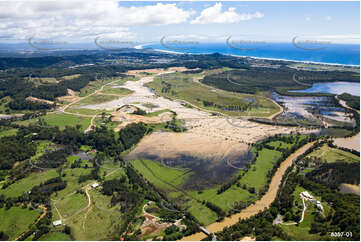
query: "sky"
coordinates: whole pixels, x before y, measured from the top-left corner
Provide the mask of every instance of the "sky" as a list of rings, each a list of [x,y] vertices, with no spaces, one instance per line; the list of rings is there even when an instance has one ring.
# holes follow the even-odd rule
[[[0,0],[0,41],[13,40],[22,40],[32,38],[39,39],[64,40],[72,42],[91,42],[98,37],[137,41],[141,43],[157,41],[165,36],[169,39],[200,40],[205,42],[222,41],[228,36],[247,36],[248,39],[287,42],[296,36],[310,36],[314,38],[329,39],[336,42],[359,43],[360,19],[360,5],[359,1],[351,2],[287,2],[207,1],[125,1],[103,0],[89,0],[85,1],[71,0],[44,1],[40,0],[21,0],[4,1]]]

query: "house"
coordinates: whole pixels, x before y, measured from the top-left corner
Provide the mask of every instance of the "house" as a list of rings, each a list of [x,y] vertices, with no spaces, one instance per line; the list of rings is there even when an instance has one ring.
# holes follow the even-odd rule
[[[90,186],[93,186],[91,187],[95,189],[96,188],[100,185],[99,184],[95,182],[96,183],[94,183]]]
[[[317,200],[316,202],[316,206],[318,209],[323,211],[323,206],[320,201]]]
[[[89,154],[95,154],[96,152],[96,150],[94,149],[90,150],[86,153]]]
[[[53,222],[53,225],[56,226],[62,225],[62,220],[57,220]]]
[[[302,193],[301,191],[301,195],[306,198],[311,200],[314,199],[313,196],[306,191],[303,191]]]

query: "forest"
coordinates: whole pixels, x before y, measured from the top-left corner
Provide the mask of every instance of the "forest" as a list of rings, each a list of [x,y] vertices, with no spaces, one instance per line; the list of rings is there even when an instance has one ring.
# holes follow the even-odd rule
[[[316,82],[348,81],[351,82],[359,82],[359,77],[350,72],[328,71],[297,71],[288,67],[273,68],[255,67],[249,67],[248,69],[240,70],[235,70],[225,71],[220,73],[207,75],[202,81],[202,83],[213,86],[228,91],[254,94],[261,91],[277,91],[281,94],[290,89],[304,89],[305,86],[299,84],[293,80],[295,75],[302,77],[304,83],[306,83],[310,85]],[[286,93],[289,95],[300,95],[296,93]]]

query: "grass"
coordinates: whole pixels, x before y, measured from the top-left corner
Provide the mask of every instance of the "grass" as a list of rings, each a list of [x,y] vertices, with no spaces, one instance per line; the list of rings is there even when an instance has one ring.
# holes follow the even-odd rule
[[[100,114],[103,112],[107,112],[109,111],[103,110],[98,110],[100,109],[94,110],[96,109],[79,108],[79,106],[71,106],[67,109],[66,110],[67,112],[75,114],[89,115],[93,115]]]
[[[0,132],[0,138],[7,136],[11,136],[16,134],[18,130],[18,129],[13,128],[11,129],[4,130]]]
[[[281,141],[272,141],[267,144],[275,148],[279,147],[283,149],[288,149],[292,147],[294,145],[290,143],[286,143]]]
[[[7,197],[17,197],[21,195],[25,192],[26,192],[30,191],[33,187],[49,179],[54,178],[58,176],[57,172],[54,170],[47,170],[47,171],[32,173],[28,176],[12,184],[5,189],[0,189],[0,194],[4,195]]]
[[[71,75],[63,76],[62,79],[66,80],[70,80],[78,77],[82,74],[75,74]]]
[[[316,158],[321,160],[321,161],[330,163],[335,162],[341,162],[339,161],[351,163],[355,162],[359,163],[360,161],[360,157],[349,152],[334,148],[329,147],[326,143],[324,145],[320,147],[307,156],[308,157]]]
[[[113,234],[118,231],[123,221],[122,216],[123,214],[118,210],[107,212],[96,207],[92,206],[87,215],[85,222],[85,232],[83,229],[83,221],[85,217],[85,212],[80,213],[75,216],[71,219],[66,222],[68,226],[70,226],[72,230],[72,235],[75,240],[83,240],[81,241],[90,240],[111,240]]]
[[[157,116],[163,113],[167,112],[171,112],[171,110],[169,109],[162,109],[164,110],[154,111],[156,112],[147,113],[146,116],[153,117],[153,116]]]
[[[87,168],[76,168],[72,169],[69,169],[63,170],[63,175],[62,179],[67,182],[67,186],[64,189],[52,194],[50,198],[57,200],[61,199],[67,195],[74,192],[79,189],[83,187],[85,185],[91,182],[92,181],[86,181],[82,183],[79,183],[78,180],[79,176],[84,175],[90,174],[91,170],[91,168],[85,169]]]
[[[114,87],[110,85],[104,87],[101,93],[112,94],[116,95],[125,96],[133,93],[134,91],[129,90],[129,89],[118,87]]]
[[[168,74],[164,79],[161,77],[156,77],[153,82],[147,84],[145,85],[155,90],[157,94],[170,99],[181,99],[189,102],[196,106],[212,111],[216,111],[224,113],[228,115],[237,116],[241,115],[252,116],[268,116],[278,111],[279,109],[274,103],[262,97],[254,95],[234,93],[212,88],[194,81],[193,79],[201,78],[201,75],[195,74],[174,73],[172,74]],[[258,103],[252,109],[246,110],[249,112],[233,111],[228,111],[212,106],[204,106],[203,101],[207,101],[212,102],[218,105],[227,106],[231,105],[234,106],[239,106],[251,103]],[[162,89],[167,86],[161,82],[164,81],[172,85],[169,92],[162,92]],[[254,100],[253,102],[249,100]]]
[[[239,181],[242,185],[245,184],[249,187],[253,187],[257,190],[258,190],[262,188],[266,185],[267,181],[267,173],[272,169],[276,162],[281,156],[281,152],[274,150],[270,150],[265,148],[260,151],[256,161],[254,164],[252,164],[249,170]]]
[[[128,76],[124,78],[110,79],[103,80],[99,80],[92,82],[91,82],[85,87],[80,90],[79,96],[82,97],[86,96],[92,93],[97,90],[102,86],[111,82],[114,82],[114,84],[121,84],[126,82],[127,81],[136,81],[140,78]],[[107,86],[103,87],[106,88]]]
[[[91,117],[82,117],[69,114],[59,113],[60,114],[55,113],[51,113],[41,117],[45,120],[48,125],[53,126],[57,126],[61,129],[63,129],[67,126],[73,126],[80,125],[82,130],[84,130],[89,126]],[[20,121],[19,121],[14,122],[20,125],[28,125],[31,123],[36,123],[38,119],[28,119],[30,120]]]
[[[121,98],[119,96],[109,95],[96,94],[89,97],[85,98],[81,100],[75,104],[76,106],[85,105],[93,105],[108,102],[113,100]]]
[[[0,208],[0,231],[2,231],[9,236],[9,240],[13,240],[23,232],[26,231],[29,226],[36,221],[40,214],[41,213],[37,210],[29,210],[28,208],[12,207],[10,209]]]
[[[176,179],[183,175],[186,171],[177,170],[168,168],[162,165],[158,162],[147,160],[136,160],[132,163],[134,168],[138,170],[144,177],[154,185],[160,188],[166,190],[170,190],[168,189],[175,190],[171,186],[163,182],[164,181],[172,184],[172,185],[181,187],[183,183],[183,180],[187,178],[189,174],[184,176],[183,179]]]
[[[94,92],[100,88],[104,85],[106,84],[115,81],[112,79],[108,79],[106,80],[99,80],[91,82],[89,82],[89,84],[80,90],[79,96],[82,97],[84,97]]]
[[[37,240],[41,241],[70,241],[72,240],[70,236],[68,234],[60,232],[54,231],[55,232],[50,232],[42,236]]]
[[[94,205],[99,209],[104,209],[106,213],[107,212],[116,212],[120,210],[120,205],[118,204],[112,207],[110,207],[111,201],[112,196],[106,196],[102,194],[97,190],[92,189],[89,193],[90,193],[92,199],[93,205]]]
[[[88,201],[88,200],[85,194],[76,193],[59,200],[61,201],[56,201],[55,204],[59,211],[63,219],[69,218],[75,214],[79,211],[87,207]],[[60,219],[60,218],[56,210],[57,209],[52,209],[53,213],[53,220],[57,220]]]

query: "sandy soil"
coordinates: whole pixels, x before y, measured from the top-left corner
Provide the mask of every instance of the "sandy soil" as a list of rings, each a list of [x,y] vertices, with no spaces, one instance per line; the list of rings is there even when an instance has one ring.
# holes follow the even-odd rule
[[[126,73],[127,74],[131,75],[135,75],[141,73],[158,74],[165,71],[164,69],[146,69],[142,70],[131,70]],[[168,68],[167,71],[180,71],[178,72],[189,70],[185,67],[170,67],[172,68]]]
[[[133,93],[124,97],[108,102],[92,105],[88,105],[80,106],[80,108],[84,108],[98,110],[107,110],[111,111],[122,107],[126,105],[132,105],[137,107],[147,112],[153,112],[166,109],[170,109],[176,112],[178,116],[177,117],[178,119],[201,118],[205,118],[210,116],[210,114],[206,112],[201,111],[194,109],[187,108],[183,106],[181,101],[172,101],[168,99],[161,97],[157,96],[152,90],[142,85],[153,81],[153,76],[142,77],[139,81],[129,81],[125,83],[122,87],[133,91]],[[155,108],[148,108],[143,106],[142,104],[152,104],[158,107]],[[159,73],[168,73],[173,71],[163,72],[157,69]]]
[[[355,150],[360,151],[360,133],[357,134],[357,135],[347,138],[335,138],[334,140],[334,144],[337,146]]]
[[[256,241],[256,238],[251,237],[247,236],[244,237],[240,240],[243,241]]]
[[[30,96],[25,99],[32,102],[39,102],[49,104],[51,105],[55,103],[52,101],[47,100],[34,97]]]
[[[360,185],[355,185],[343,183],[339,187],[340,193],[352,193],[358,195],[360,195]]]
[[[226,156],[229,158],[235,158],[241,155],[248,150],[248,145],[243,143],[227,140],[221,137],[209,137],[205,135],[200,136],[191,132],[181,133],[155,132],[149,136],[145,137],[141,142],[129,155],[129,157],[135,157],[144,153],[164,158],[176,158],[182,155],[188,155],[194,157],[210,159],[211,158],[220,159]]]
[[[73,102],[78,100],[79,98],[78,93],[70,89],[67,89],[67,95],[65,96],[58,97],[57,100],[62,101],[69,102]]]
[[[177,158],[184,155],[206,159],[224,159],[233,161],[247,152],[250,144],[266,137],[281,133],[288,134],[297,130],[305,133],[310,131],[293,128],[264,125],[247,121],[232,121],[235,123],[231,123],[225,118],[217,117],[219,118],[211,118],[186,120],[187,131],[182,133],[156,132],[144,138],[129,155],[130,159],[139,158],[144,154],[164,158]],[[241,125],[239,127],[235,127],[231,124]]]
[[[222,230],[224,227],[233,225],[239,221],[239,219],[245,219],[250,217],[256,214],[264,209],[269,207],[269,205],[273,202],[276,197],[278,189],[281,183],[282,178],[287,168],[291,166],[293,161],[300,155],[302,154],[314,144],[314,141],[303,146],[297,150],[285,160],[277,170],[270,183],[269,188],[265,195],[259,200],[255,203],[246,208],[239,213],[235,214],[230,217],[226,217],[222,222],[217,222],[209,225],[205,228],[212,233],[214,233]],[[206,237],[206,235],[200,232],[195,234],[182,238],[182,241],[199,241]]]
[[[121,121],[122,123],[113,130],[118,131],[122,128],[131,123],[137,123],[141,122],[146,123],[160,123],[164,122],[169,121],[172,119],[172,113],[168,112],[165,112],[157,116],[150,117],[139,115],[129,114],[125,112],[119,111],[115,112],[110,113],[113,115],[112,121]]]

